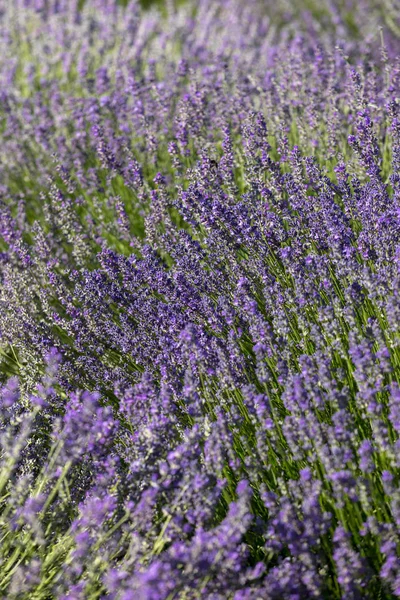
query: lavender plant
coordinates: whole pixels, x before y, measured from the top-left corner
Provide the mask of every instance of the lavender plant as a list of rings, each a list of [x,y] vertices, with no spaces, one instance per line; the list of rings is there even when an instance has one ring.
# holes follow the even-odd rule
[[[145,11],[134,0],[123,6],[115,0],[0,0],[0,541],[0,596],[12,599],[216,600],[389,599],[400,597],[400,12],[394,0],[276,3],[202,0]]]

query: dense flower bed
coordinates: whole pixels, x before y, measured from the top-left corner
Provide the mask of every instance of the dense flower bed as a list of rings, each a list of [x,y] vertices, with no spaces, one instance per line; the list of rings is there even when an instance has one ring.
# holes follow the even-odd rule
[[[395,1],[259,2],[255,0],[206,0],[145,12],[133,1],[125,9],[113,0],[0,0],[0,326],[0,597],[12,599],[218,600],[387,599],[400,597],[400,16]]]

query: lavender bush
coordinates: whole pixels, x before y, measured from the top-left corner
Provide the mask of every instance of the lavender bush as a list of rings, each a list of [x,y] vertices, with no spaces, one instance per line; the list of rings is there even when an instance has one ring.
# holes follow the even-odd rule
[[[202,0],[145,11],[134,0],[123,6],[114,0],[0,0],[0,596],[11,599],[217,600],[392,599],[400,596],[400,11],[396,0],[337,0],[282,2]]]

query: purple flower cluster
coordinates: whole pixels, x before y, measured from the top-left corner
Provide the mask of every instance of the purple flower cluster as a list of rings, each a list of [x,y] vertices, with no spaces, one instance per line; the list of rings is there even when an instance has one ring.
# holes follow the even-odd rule
[[[135,0],[123,7],[115,0],[0,0],[0,595],[11,599],[214,600],[399,599],[400,595],[400,11],[393,0],[376,0],[276,3],[202,0],[145,12]]]

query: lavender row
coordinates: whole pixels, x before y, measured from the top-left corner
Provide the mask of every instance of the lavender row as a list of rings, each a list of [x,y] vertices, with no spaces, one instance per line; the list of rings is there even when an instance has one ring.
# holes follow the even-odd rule
[[[124,600],[223,599],[400,598],[400,354],[399,350],[400,170],[400,16],[394,4],[328,2],[310,11],[233,0],[169,6],[165,13],[145,12],[133,1],[124,9],[112,0],[87,0],[84,4],[52,0],[48,2],[1,2],[0,209],[0,370],[3,375],[0,406],[0,593],[9,598],[119,599]]]

